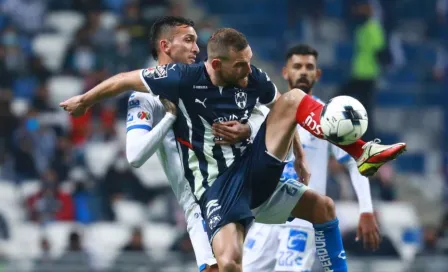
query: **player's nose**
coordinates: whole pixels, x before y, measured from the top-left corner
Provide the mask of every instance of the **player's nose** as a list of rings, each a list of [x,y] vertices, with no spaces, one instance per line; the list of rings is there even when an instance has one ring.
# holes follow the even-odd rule
[[[197,54],[201,51],[200,50],[198,46],[197,43],[194,43],[193,49],[193,53]]]

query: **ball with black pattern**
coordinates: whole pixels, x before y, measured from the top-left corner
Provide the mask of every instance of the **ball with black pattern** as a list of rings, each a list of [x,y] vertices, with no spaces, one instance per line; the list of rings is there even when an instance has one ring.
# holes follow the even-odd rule
[[[349,96],[339,96],[330,100],[323,108],[320,121],[322,130],[325,138],[334,143],[342,145],[347,145],[355,142],[363,136],[367,129],[368,125],[368,119],[367,112],[362,104],[354,98]]]

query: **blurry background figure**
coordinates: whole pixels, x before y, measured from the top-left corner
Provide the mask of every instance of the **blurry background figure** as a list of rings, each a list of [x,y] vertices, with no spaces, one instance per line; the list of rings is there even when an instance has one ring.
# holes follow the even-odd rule
[[[380,54],[384,48],[387,48],[386,39],[383,27],[378,18],[374,16],[374,7],[368,2],[362,3],[352,7],[352,11],[355,16],[358,25],[355,30],[354,43],[354,55],[352,61],[351,77],[348,82],[341,86],[340,95],[347,95],[357,98],[363,104],[367,111],[369,117],[373,117],[375,90],[378,78],[381,74]],[[369,122],[368,130],[363,137],[366,141],[374,140],[375,134],[374,122]]]

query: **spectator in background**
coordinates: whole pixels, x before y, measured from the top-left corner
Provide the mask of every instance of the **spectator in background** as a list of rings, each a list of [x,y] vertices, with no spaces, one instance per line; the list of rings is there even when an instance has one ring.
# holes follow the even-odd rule
[[[47,112],[51,112],[55,110],[50,104],[49,99],[49,91],[46,82],[41,82],[35,93],[35,95],[32,99],[31,103],[33,108],[37,111],[43,113]]]
[[[386,41],[384,31],[380,21],[373,16],[373,7],[368,3],[362,3],[357,5],[353,8],[353,12],[358,16],[360,23],[355,31],[354,50],[354,55],[352,61],[352,66],[351,77],[347,83],[343,85],[340,91],[340,95],[347,95],[358,99],[363,104],[367,111],[369,116],[373,116],[374,97],[376,84],[381,72],[381,67],[379,61],[379,55],[386,45]],[[370,140],[374,139],[375,132],[373,122],[370,122],[368,129],[363,138]]]
[[[71,196],[61,191],[58,185],[58,178],[54,170],[49,169],[42,178],[42,189],[34,195],[30,196],[27,201],[27,206],[30,219],[43,224],[55,221],[74,221],[74,211],[73,202]]]
[[[70,180],[74,185],[74,190],[72,196],[74,204],[75,212],[75,220],[80,223],[87,224],[94,222],[95,220],[94,210],[92,206],[93,200],[93,195],[90,190],[89,176],[83,168],[78,167],[72,170],[70,174]]]
[[[42,59],[38,56],[35,55],[30,57],[29,61],[30,65],[30,70],[31,74],[35,76],[40,83],[44,83],[48,81],[52,74],[44,65],[43,66]]]
[[[103,205],[107,220],[115,220],[115,215],[112,208],[114,202],[120,199],[133,199],[148,203],[146,197],[151,197],[149,190],[142,186],[140,180],[131,170],[128,162],[124,154],[119,154],[114,161],[113,165],[111,165],[107,172],[105,177],[100,186],[105,197]],[[138,199],[141,197],[145,199]]]
[[[14,157],[14,171],[18,180],[29,179],[34,179],[38,178],[38,170],[34,155],[35,148],[33,138],[31,134],[36,130],[38,125],[36,119],[31,111],[25,119],[21,120],[22,124],[14,133],[14,139],[15,141],[13,153]]]
[[[60,180],[67,180],[70,167],[75,164],[74,157],[72,153],[72,145],[69,139],[65,136],[59,136],[57,139],[56,146],[52,162],[51,161],[51,166],[57,174]]]
[[[115,74],[132,70],[139,69],[144,66],[144,60],[141,55],[137,54],[140,52],[134,52],[131,42],[132,38],[127,28],[120,24],[112,35],[114,39],[113,49],[114,55],[107,51],[103,51],[102,58],[102,64],[107,70],[111,74]]]
[[[128,252],[144,252],[145,250],[143,240],[143,236],[142,231],[140,227],[137,227],[133,228],[130,241],[122,248],[123,251]]]
[[[27,59],[19,43],[20,38],[18,33],[14,26],[10,25],[3,30],[3,32],[1,35],[1,42],[4,47],[5,51],[5,60],[6,68],[10,71],[12,75],[16,76],[24,74],[27,68]]]
[[[113,47],[114,43],[114,35],[113,31],[105,28],[101,24],[101,14],[100,10],[90,10],[87,15],[87,21],[84,27],[89,30],[89,39],[95,48],[101,51],[109,51],[109,55],[115,55],[110,53],[110,51]]]
[[[46,13],[47,7],[47,0],[6,0],[2,2],[1,9],[6,15],[10,21],[12,21],[14,25],[18,26],[20,30],[30,36],[34,36],[38,31],[42,30],[44,23],[44,17]]]
[[[81,76],[87,76],[98,68],[99,63],[99,59],[96,50],[92,44],[90,37],[90,31],[87,25],[77,31],[72,43],[69,47],[65,56],[64,61],[63,68],[65,72],[71,74]]]
[[[1,41],[0,46],[0,94],[4,99],[3,95],[7,92],[11,93],[12,86],[13,80],[13,76],[11,72],[8,68],[6,61],[7,56],[7,52],[6,48]]]
[[[73,231],[69,234],[68,241],[68,246],[65,253],[56,261],[56,265],[63,266],[72,265],[76,265],[76,270],[81,271],[91,271],[90,266],[91,258],[85,250],[83,244],[81,235],[77,231]]]

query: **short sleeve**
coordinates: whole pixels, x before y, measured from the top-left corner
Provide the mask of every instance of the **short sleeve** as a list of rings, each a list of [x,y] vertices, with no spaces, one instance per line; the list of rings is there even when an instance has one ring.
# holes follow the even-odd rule
[[[182,72],[181,67],[177,64],[167,64],[141,70],[140,76],[142,81],[146,87],[148,91],[153,94],[169,100],[177,105],[179,98],[179,87],[182,76]]]
[[[261,93],[259,97],[259,100],[260,104],[267,105],[272,104],[275,100],[278,91],[276,85],[273,83],[268,75],[260,69],[255,68],[257,69],[255,77],[258,82],[258,88]]]
[[[143,129],[149,131],[153,128],[153,108],[143,93],[133,92],[129,98],[128,103],[127,120],[126,122],[127,132],[134,129]]]

